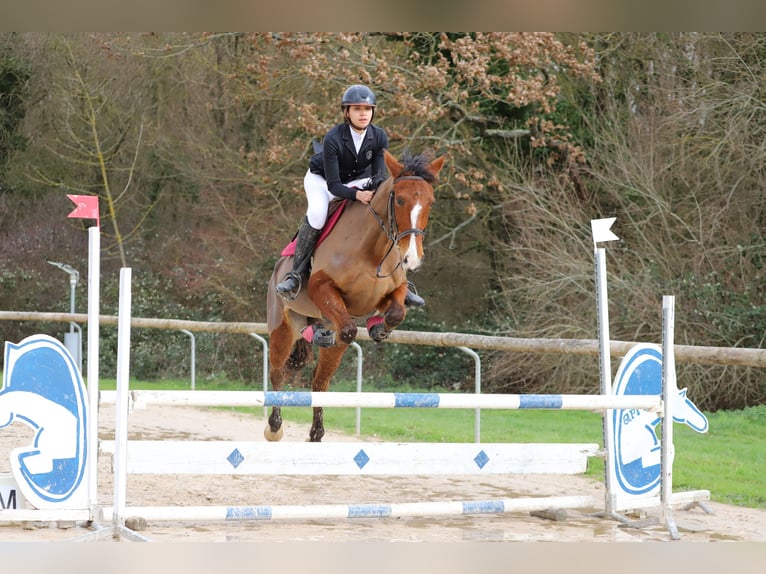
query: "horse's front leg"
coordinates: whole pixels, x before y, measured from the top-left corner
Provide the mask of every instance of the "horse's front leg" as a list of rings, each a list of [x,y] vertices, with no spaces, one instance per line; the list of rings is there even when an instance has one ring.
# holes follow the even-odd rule
[[[348,345],[355,340],[358,329],[355,322],[349,313],[342,296],[332,279],[321,270],[311,275],[309,286],[309,290],[312,300],[324,317],[329,320],[336,335],[336,344]]]
[[[406,316],[406,309],[404,305],[404,301],[407,291],[406,283],[396,289],[381,301],[377,309],[381,315],[375,315],[367,320],[367,327],[368,333],[373,340],[377,342],[383,341],[391,332],[403,322]]]

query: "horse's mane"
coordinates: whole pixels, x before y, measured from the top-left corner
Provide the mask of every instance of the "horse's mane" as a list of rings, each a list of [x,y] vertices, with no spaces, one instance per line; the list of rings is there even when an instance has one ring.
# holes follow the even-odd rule
[[[416,176],[421,178],[432,185],[438,178],[428,169],[432,160],[431,154],[426,152],[416,155],[412,155],[409,151],[405,151],[402,157],[402,163],[404,167],[398,177],[407,176]]]

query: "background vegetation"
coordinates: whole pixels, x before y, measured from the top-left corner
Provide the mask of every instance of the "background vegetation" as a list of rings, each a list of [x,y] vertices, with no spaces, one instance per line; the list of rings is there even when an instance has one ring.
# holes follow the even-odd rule
[[[764,195],[766,35],[753,33],[597,34],[506,33],[320,34],[4,34],[0,34],[0,308],[7,310],[69,311],[67,277],[44,261],[60,260],[87,271],[87,221],[66,219],[72,208],[66,193],[97,194],[101,197],[103,313],[115,313],[118,268],[133,267],[135,315],[205,320],[264,321],[266,286],[278,251],[294,232],[305,206],[301,184],[312,142],[340,120],[339,96],[349,83],[367,82],[379,96],[378,124],[389,132],[392,152],[431,150],[448,155],[427,237],[427,265],[414,279],[429,305],[408,315],[405,328],[533,337],[596,338],[596,315],[589,219],[616,216],[615,233],[622,239],[608,247],[611,335],[616,340],[660,341],[662,294],[676,294],[676,342],[695,345],[762,347],[764,334]],[[577,357],[494,353],[484,356],[485,390],[504,392],[597,392],[597,362]],[[472,386],[471,360],[436,350],[379,345],[365,361],[365,372],[420,388]],[[756,368],[679,365],[679,382],[704,410],[737,409],[765,402],[765,374]],[[200,338],[197,365],[199,374],[259,382],[260,360],[246,336]],[[176,376],[185,369],[185,337],[158,331],[136,331],[131,370],[139,378]],[[0,337],[14,341],[43,328],[55,335],[67,327],[2,322]],[[116,335],[103,328],[102,370],[110,376]],[[80,283],[78,312],[85,309],[85,288]]]

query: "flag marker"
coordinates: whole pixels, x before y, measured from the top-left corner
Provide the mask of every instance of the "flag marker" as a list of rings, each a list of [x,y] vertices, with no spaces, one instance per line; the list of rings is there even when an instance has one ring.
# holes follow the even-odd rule
[[[614,234],[610,229],[612,225],[615,221],[617,217],[607,218],[595,220],[591,220],[592,235],[595,249],[596,243],[601,242],[619,240],[619,237]]]
[[[97,222],[97,226],[100,230],[99,196],[81,195],[68,195],[66,196],[77,206],[68,216],[68,218],[72,218],[95,219]]]

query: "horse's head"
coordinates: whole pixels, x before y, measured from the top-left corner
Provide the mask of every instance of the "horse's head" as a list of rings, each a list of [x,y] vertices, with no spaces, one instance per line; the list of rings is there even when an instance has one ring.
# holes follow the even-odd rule
[[[390,183],[388,213],[390,220],[392,238],[397,243],[402,254],[402,266],[405,271],[414,271],[421,266],[423,255],[423,238],[433,204],[435,200],[433,186],[445,160],[444,155],[432,161],[425,155],[410,156],[406,154],[401,163],[386,150],[385,155],[385,162],[392,176]]]

